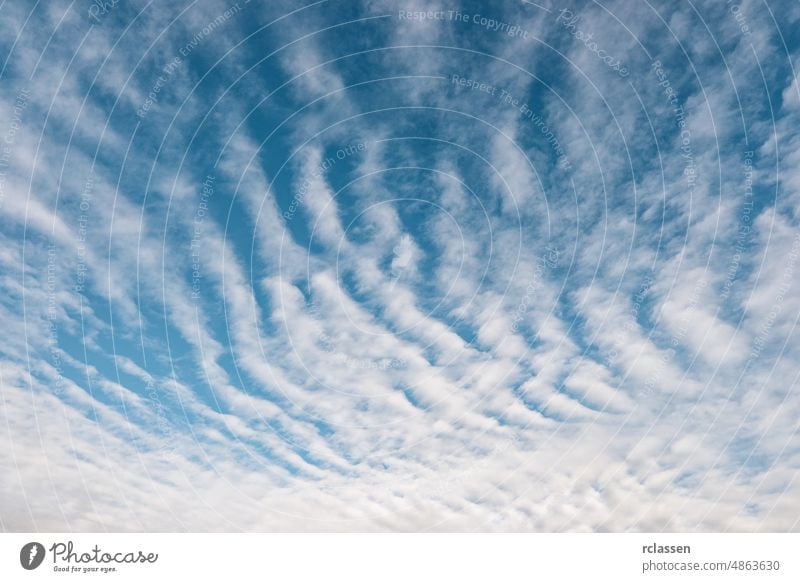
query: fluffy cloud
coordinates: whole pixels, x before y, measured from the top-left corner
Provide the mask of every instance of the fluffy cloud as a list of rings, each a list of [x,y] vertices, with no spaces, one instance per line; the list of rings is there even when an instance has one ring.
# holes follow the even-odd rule
[[[602,6],[578,2],[565,13],[528,3],[507,3],[482,10],[380,1],[346,5],[239,2],[119,3],[99,15],[61,2],[32,12],[4,4],[0,26],[5,65],[0,74],[0,320],[6,333],[0,349],[0,464],[0,528],[9,531],[688,531],[797,531],[800,469],[797,328],[800,239],[798,223],[798,44],[765,12],[743,3],[738,16],[715,2],[659,8],[622,0]]]

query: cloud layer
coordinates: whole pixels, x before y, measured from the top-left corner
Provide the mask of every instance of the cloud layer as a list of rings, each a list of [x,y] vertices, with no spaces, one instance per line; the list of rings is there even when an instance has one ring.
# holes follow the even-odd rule
[[[798,5],[792,2],[600,3],[321,1],[308,4],[210,0],[163,3],[5,3],[0,10],[0,318],[4,331],[0,357],[0,530],[19,531],[800,531],[800,354],[796,328],[800,314],[800,113]]]

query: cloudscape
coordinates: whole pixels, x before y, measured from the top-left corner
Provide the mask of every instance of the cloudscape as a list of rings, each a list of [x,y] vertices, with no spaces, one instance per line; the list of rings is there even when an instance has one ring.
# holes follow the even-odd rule
[[[700,532],[800,531],[800,83],[800,3],[788,0],[439,1],[97,0],[41,2],[9,1],[0,8],[0,530],[11,532],[305,531]]]

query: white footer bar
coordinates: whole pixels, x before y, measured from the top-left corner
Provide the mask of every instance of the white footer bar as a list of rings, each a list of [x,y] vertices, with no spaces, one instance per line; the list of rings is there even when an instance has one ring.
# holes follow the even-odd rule
[[[86,580],[131,581],[187,580],[264,581],[346,580],[350,582],[421,581],[510,581],[611,580],[616,581],[671,580],[715,581],[744,580],[755,582],[800,581],[800,534],[66,534],[0,534],[0,581]]]

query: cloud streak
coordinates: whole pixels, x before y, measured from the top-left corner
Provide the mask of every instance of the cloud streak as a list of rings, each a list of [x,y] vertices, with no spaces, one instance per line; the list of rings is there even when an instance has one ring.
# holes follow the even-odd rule
[[[658,6],[621,0],[609,4],[441,6],[408,2],[228,3],[208,0],[157,5],[127,1],[100,14],[91,6],[0,7],[0,55],[0,317],[5,333],[0,355],[0,529],[16,531],[796,531],[800,528],[798,348],[800,229],[798,225],[798,44],[788,30],[800,20],[798,9],[777,1],[737,7],[710,2]]]

